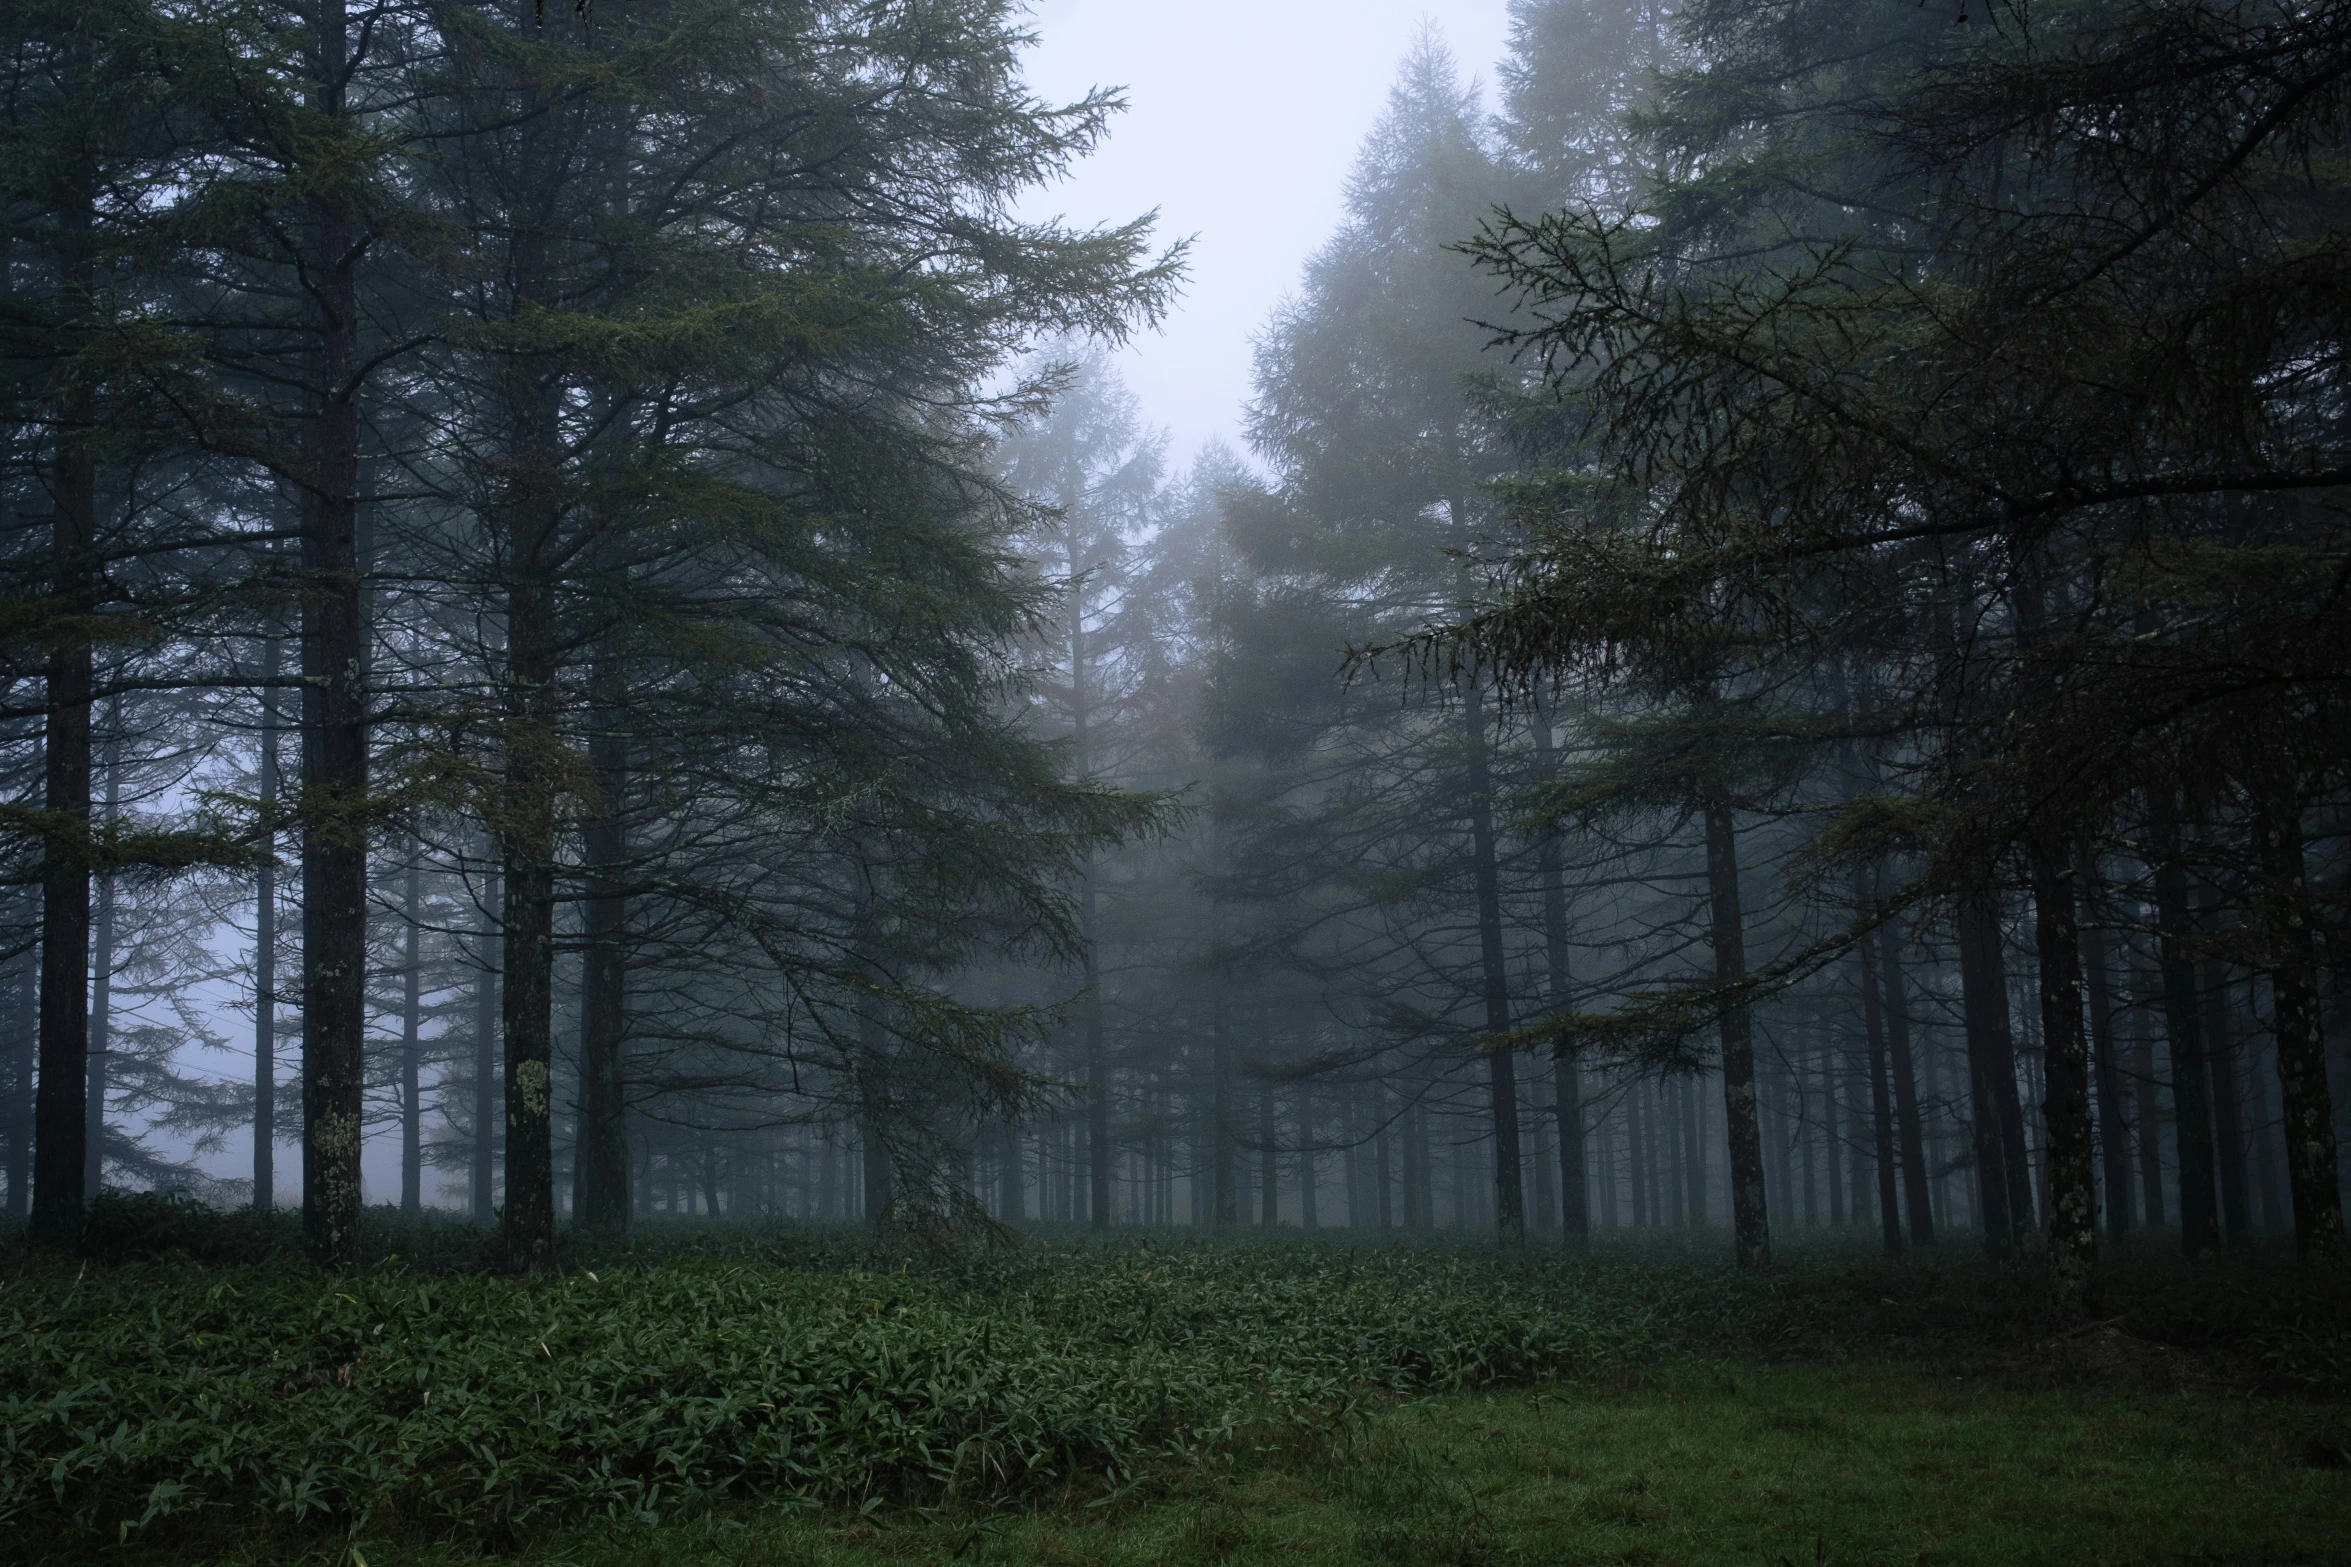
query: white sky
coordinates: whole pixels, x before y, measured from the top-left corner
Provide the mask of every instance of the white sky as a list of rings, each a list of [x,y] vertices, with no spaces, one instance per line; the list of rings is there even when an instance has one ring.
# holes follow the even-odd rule
[[[1028,216],[1062,215],[1074,222],[1120,221],[1157,207],[1163,237],[1195,236],[1190,281],[1169,322],[1130,350],[1123,368],[1150,422],[1168,428],[1178,469],[1203,442],[1220,434],[1239,446],[1241,410],[1249,391],[1250,341],[1340,218],[1343,181],[1420,26],[1432,23],[1468,74],[1489,85],[1507,35],[1507,0],[1084,0],[1036,0],[1031,13],[1039,44],[1029,57],[1029,81],[1039,95],[1066,100],[1094,85],[1125,86],[1130,108],[1115,121],[1106,145],[1069,180],[1027,203]]]

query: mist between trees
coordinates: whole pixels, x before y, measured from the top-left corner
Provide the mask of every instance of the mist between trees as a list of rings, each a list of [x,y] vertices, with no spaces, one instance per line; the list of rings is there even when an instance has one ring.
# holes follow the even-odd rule
[[[515,4],[100,4],[10,7],[7,116],[7,1196],[64,1245],[102,1183],[267,1203],[296,1188],[318,1252],[356,1256],[364,1138],[398,1140],[401,1202],[496,1217],[513,1267],[543,1266],[563,1221],[608,1234],[657,1213],[859,1218],[878,1226],[1108,1224],[1447,1230],[1573,1247],[1618,1226],[1718,1226],[1725,1257],[1767,1264],[1775,1229],[1852,1226],[1882,1245],[2046,1252],[2061,1313],[2087,1310],[2099,1244],[2166,1228],[2193,1254],[2289,1231],[2307,1261],[2339,1260],[2346,876],[2342,152],[2351,6],[1522,2],[1489,99],[1431,37],[1411,54],[1347,184],[1345,218],[1257,340],[1249,446],[1172,463],[1107,351],[1175,306],[1184,259],[1143,221],[1085,232],[1007,215],[1107,132],[1116,98],[1046,106],[1022,87],[1020,17],[1003,5],[647,0],[562,16]],[[158,1152],[257,1129],[249,1182],[214,1181]]]

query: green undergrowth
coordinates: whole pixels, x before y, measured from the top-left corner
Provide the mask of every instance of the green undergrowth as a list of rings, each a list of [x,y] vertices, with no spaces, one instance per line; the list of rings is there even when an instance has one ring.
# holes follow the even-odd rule
[[[307,1551],[367,1539],[513,1548],[587,1526],[645,1539],[803,1509],[819,1534],[848,1520],[990,1519],[1014,1508],[1051,1515],[1167,1495],[1267,1451],[1328,1452],[1389,1421],[1411,1400],[1517,1389],[1606,1390],[1677,1367],[1899,1365],[1926,1376],[2003,1365],[2030,1381],[2095,1384],[2150,1352],[2182,1386],[2344,1394],[2351,1300],[2338,1285],[2256,1266],[2194,1274],[2152,1263],[2111,1268],[2098,1335],[2048,1336],[2033,1272],[1962,1263],[1817,1260],[1750,1275],[1712,1264],[1499,1256],[1482,1249],[1123,1237],[896,1250],[841,1231],[707,1230],[572,1247],[556,1275],[522,1281],[467,1266],[483,1242],[459,1225],[385,1231],[376,1263],[338,1275],[299,1263],[260,1219],[210,1232],[202,1214],[109,1214],[93,1261],[0,1252],[0,1527],[66,1554],[96,1543],[168,1552],[209,1540],[264,1538]]]

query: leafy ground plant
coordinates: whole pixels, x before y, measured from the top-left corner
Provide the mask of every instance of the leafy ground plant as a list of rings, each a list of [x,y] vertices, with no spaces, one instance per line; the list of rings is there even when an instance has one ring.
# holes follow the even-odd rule
[[[435,1265],[395,1254],[360,1272],[320,1272],[287,1259],[202,1262],[182,1243],[120,1247],[125,1260],[67,1264],[12,1252],[0,1266],[0,1525],[69,1554],[101,1541],[165,1552],[233,1537],[301,1551],[354,1540],[517,1544],[595,1528],[648,1539],[801,1509],[819,1532],[842,1519],[978,1519],[1168,1496],[1287,1452],[1295,1475],[1342,1448],[1360,1459],[1331,1493],[1370,1560],[1500,1552],[1512,1536],[1482,1489],[1456,1487],[1398,1412],[1400,1399],[1604,1390],[1675,1367],[1880,1365],[1928,1378],[1993,1371],[2023,1383],[2108,1387],[2169,1380],[2206,1398],[2268,1385],[2298,1396],[2339,1394],[2344,1292],[2285,1272],[2190,1276],[2159,1267],[2115,1270],[2116,1316],[2095,1339],[2047,1339],[2029,1271],[1825,1259],[1756,1276],[1695,1264],[1523,1257],[1425,1247],[1147,1239],[897,1254],[841,1234],[704,1233],[577,1253],[557,1276],[525,1281],[465,1269],[452,1242]],[[1629,1480],[1586,1506],[1642,1511]],[[2319,1430],[2294,1451],[2333,1450]]]

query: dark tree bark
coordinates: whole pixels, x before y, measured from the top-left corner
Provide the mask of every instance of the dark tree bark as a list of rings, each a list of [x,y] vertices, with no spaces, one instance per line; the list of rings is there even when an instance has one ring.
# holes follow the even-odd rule
[[[1913,1061],[1908,993],[1898,920],[1890,918],[1878,930],[1878,963],[1888,1055],[1900,1143],[1900,1155],[1910,1243],[1917,1246],[1933,1244],[1936,1232],[1932,1189],[1927,1172],[1927,1150]],[[1883,867],[1878,868],[1879,892],[1883,894]]]
[[[2197,1003],[2194,968],[2188,949],[2192,931],[2186,869],[2179,857],[2177,801],[2172,789],[2165,787],[2148,790],[2166,1034],[2169,1041],[2183,1249],[2190,1258],[2212,1253],[2220,1248],[2219,1217],[2215,1197],[2214,1147],[2208,1095],[2210,1079]]]
[[[113,872],[101,871],[96,878],[96,905],[93,920],[87,1063],[84,1190],[91,1199],[102,1193],[112,1028],[112,981],[117,961],[118,886]],[[122,700],[118,695],[111,699],[99,766],[104,781],[100,787],[106,828],[112,828],[119,807]]]
[[[2318,968],[2305,872],[2300,797],[2291,781],[2275,783],[2259,792],[2255,823],[2256,849],[2262,882],[2258,917],[2263,928],[2274,1005],[2276,1050],[2282,1098],[2287,1175],[2292,1202],[2297,1256],[2305,1265],[2341,1267],[2346,1254],[2337,1145],[2317,984]]]
[[[601,648],[590,678],[596,728],[589,745],[589,760],[599,798],[583,834],[587,876],[584,925],[580,1108],[575,1209],[579,1226],[590,1233],[617,1235],[627,1230],[629,1189],[625,1075],[627,894],[618,877],[628,852],[625,818],[629,757],[624,728],[625,680],[617,648]]]
[[[1555,1114],[1557,1127],[1563,1245],[1572,1252],[1589,1250],[1590,1219],[1579,1055],[1571,1045],[1556,1052]],[[1563,1011],[1572,1005],[1573,982],[1569,954],[1569,923],[1559,833],[1547,830],[1539,846],[1539,872],[1542,882],[1547,991],[1553,1009]],[[1554,743],[1548,710],[1538,708],[1532,719],[1540,774],[1548,780],[1556,775]]]
[[[1751,1020],[1744,1004],[1725,1008],[1720,1025],[1729,1180],[1737,1264],[1750,1268],[1768,1266],[1772,1256],[1761,1131],[1759,1126]],[[1719,793],[1703,801],[1714,970],[1717,983],[1727,985],[1745,978],[1746,963],[1733,808]]]
[[[401,1211],[412,1216],[422,1214],[421,1015],[422,933],[421,843],[410,834],[403,882],[402,1031],[400,1053],[401,1106]]]
[[[2097,1224],[2089,1045],[2084,1025],[2073,847],[2045,828],[2028,841],[2043,1031],[2043,1109],[2046,1129],[2050,1268],[2053,1311],[2061,1323],[2074,1324],[2088,1318],[2097,1254]]]
[[[1958,924],[1963,1006],[1969,1070],[1973,1147],[1978,1179],[1979,1211],[1988,1254],[1999,1259],[2016,1255],[2030,1226],[2030,1195],[2023,1140],[2022,1110],[2016,1086],[2014,1051],[1997,894],[1987,891],[1969,895],[1961,901]]]
[[[1474,670],[1468,679],[1464,705],[1468,770],[1467,784],[1478,917],[1486,1032],[1497,1039],[1510,1029],[1507,965],[1503,946],[1497,853],[1492,818],[1491,786],[1482,688]],[[1486,1050],[1495,1163],[1494,1188],[1498,1239],[1504,1247],[1523,1247],[1526,1234],[1514,1055],[1491,1045]]]
[[[277,999],[277,865],[280,752],[277,680],[281,674],[282,641],[274,635],[264,639],[258,806],[264,832],[256,878],[256,921],[254,963],[255,1026],[254,1031],[253,1199],[255,1208],[267,1212],[275,1206],[274,1154],[277,1131],[276,1003]]]
[[[359,555],[360,229],[334,181],[314,182],[308,291],[316,304],[317,380],[306,480],[302,659],[305,697],[300,825],[303,874],[303,1223],[308,1246],[320,1260],[351,1266],[359,1259],[366,991],[368,777],[363,570]],[[344,119],[350,60],[346,0],[322,0],[312,9],[313,108],[328,121]]]
[[[2160,1082],[2156,1067],[2153,1031],[2142,1022],[2134,1035],[2133,1066],[2141,1211],[2145,1225],[2151,1230],[2163,1228],[2168,1219],[2162,1175],[2161,1152],[2162,1115]]]
[[[1269,1229],[1278,1225],[1278,1130],[1274,1087],[1269,1078],[1261,1082],[1258,1098],[1258,1137],[1260,1204],[1260,1225]]]
[[[1883,1247],[1888,1256],[1900,1256],[1904,1249],[1900,1208],[1897,1198],[1894,1122],[1884,1022],[1877,965],[1871,941],[1865,938],[1859,945],[1860,975],[1876,1160],[1876,1178]],[[1866,908],[1874,904],[1865,894],[1856,875],[1856,905]]]
[[[2080,925],[2080,948],[2090,1012],[2090,1036],[2107,1233],[2117,1244],[2127,1238],[2131,1225],[2131,1188],[2128,1127],[2114,1026],[2112,978],[2102,920],[2104,897],[2096,857],[2084,852],[2080,884],[2087,918]]]
[[[33,1103],[38,1035],[38,1011],[37,956],[32,962],[21,956],[10,963],[13,1004],[8,1021],[7,1060],[8,1074],[6,1179],[8,1183],[6,1214],[12,1218],[24,1218],[30,1210],[33,1145]]]
[[[1237,1138],[1234,1123],[1238,1110],[1235,1094],[1227,996],[1219,976],[1212,1002],[1211,1115],[1211,1170],[1214,1224],[1222,1228],[1234,1227],[1241,1221]]]
[[[71,628],[97,604],[96,457],[85,441],[95,417],[94,398],[78,387],[60,405],[52,475],[51,590],[67,627],[59,633],[46,665],[43,791],[46,831],[39,876],[42,898],[31,1237],[37,1244],[71,1250],[81,1239],[86,1198],[90,873],[92,648],[86,633]],[[93,286],[92,235],[93,199],[87,178],[75,180],[59,212],[58,268],[75,315],[87,315]]]
[[[1089,1213],[1094,1229],[1109,1228],[1113,1189],[1109,1067],[1097,948],[1097,901],[1090,855],[1081,873],[1079,909],[1083,968],[1080,1004],[1085,1054]]]
[[[2214,1156],[2225,1244],[2234,1249],[2251,1240],[2245,1127],[2237,1074],[2237,1041],[2231,1023],[2228,965],[2217,957],[2206,956],[2198,965],[2199,1023],[2209,1074]],[[2198,889],[2196,896],[2200,930],[2209,938],[2220,929],[2220,892],[2208,883]]]
[[[479,1223],[493,1219],[499,1095],[498,980],[504,900],[502,882],[493,871],[484,890],[485,923],[476,940],[480,967],[474,999],[473,1076],[474,1109],[470,1188],[472,1213]]]
[[[877,1234],[889,1228],[896,1195],[895,1170],[884,1132],[885,1100],[890,1087],[885,1059],[887,1043],[879,1020],[861,1012],[858,1021],[861,1063],[860,1141],[863,1167],[864,1223]]]
[[[1294,1092],[1294,1114],[1298,1140],[1298,1186],[1300,1197],[1301,1230],[1312,1231],[1319,1227],[1315,1134],[1311,1087],[1308,1080],[1302,1077],[1296,1081]]]
[[[1378,1121],[1374,1134],[1374,1170],[1378,1226],[1383,1232],[1393,1228],[1395,1215],[1392,1200],[1391,1118],[1387,1115],[1387,1090],[1384,1084],[1375,1083],[1372,1088]]]

